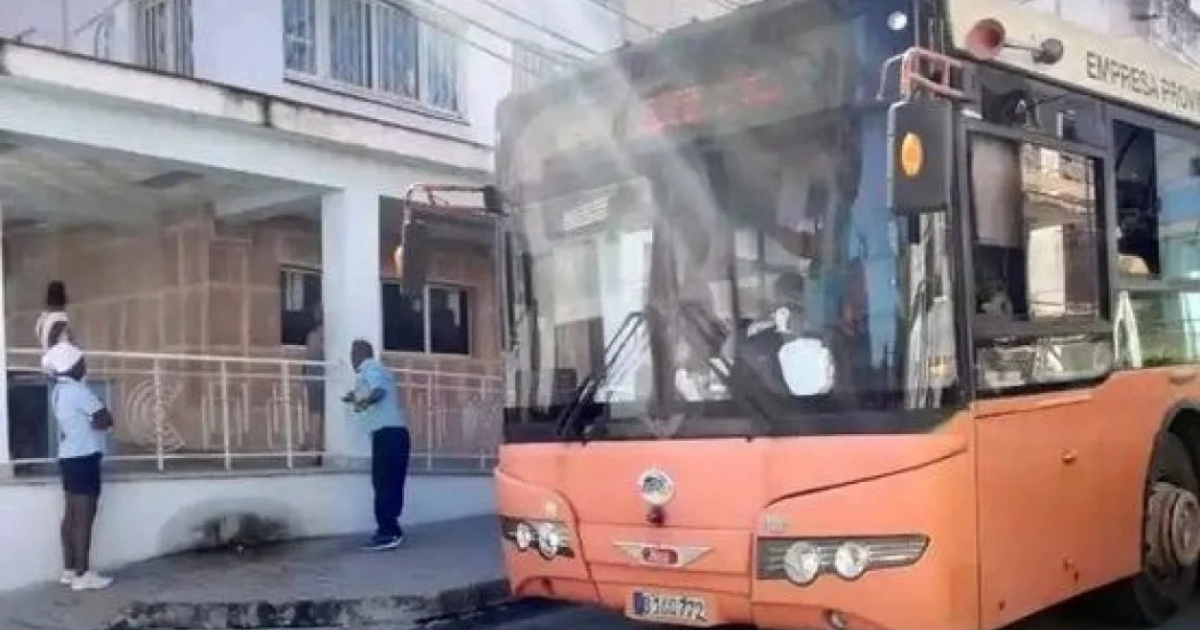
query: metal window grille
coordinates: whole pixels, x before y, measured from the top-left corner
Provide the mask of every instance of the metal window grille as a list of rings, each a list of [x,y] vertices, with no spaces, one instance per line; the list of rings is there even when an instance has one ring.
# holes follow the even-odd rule
[[[357,0],[284,0],[283,43],[287,70],[315,76],[344,86],[417,101],[436,109],[452,112],[462,112],[461,79],[462,65],[460,40],[454,34],[445,32],[446,25],[429,23],[427,18],[401,1]]]
[[[194,72],[193,42],[192,0],[139,0],[136,7],[137,49],[140,64],[156,70],[189,76]]]
[[[317,0],[284,0],[284,46],[285,62],[287,70],[311,74],[317,74]]]

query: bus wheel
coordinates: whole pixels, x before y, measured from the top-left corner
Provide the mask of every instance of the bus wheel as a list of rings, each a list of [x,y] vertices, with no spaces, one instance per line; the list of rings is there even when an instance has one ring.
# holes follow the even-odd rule
[[[1120,585],[1118,596],[1112,602],[1123,619],[1143,626],[1157,626],[1174,617],[1189,601],[1197,583],[1197,562],[1200,552],[1200,486],[1186,447],[1177,436],[1167,433],[1157,448],[1151,466],[1144,516],[1144,532],[1142,572]]]

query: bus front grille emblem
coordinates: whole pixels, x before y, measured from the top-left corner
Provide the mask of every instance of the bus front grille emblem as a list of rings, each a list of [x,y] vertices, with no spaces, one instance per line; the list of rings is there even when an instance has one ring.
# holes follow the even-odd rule
[[[674,498],[675,484],[669,475],[660,469],[652,468],[642,473],[638,480],[637,484],[640,495],[646,503],[655,508],[661,508],[665,506]]]
[[[633,561],[640,565],[679,568],[687,567],[711,551],[711,547],[697,546],[680,546],[658,545],[636,542],[615,542],[614,544]]]

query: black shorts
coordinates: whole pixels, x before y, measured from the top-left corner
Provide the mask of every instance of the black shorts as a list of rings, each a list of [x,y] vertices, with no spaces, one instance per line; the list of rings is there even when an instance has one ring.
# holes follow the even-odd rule
[[[64,491],[69,494],[74,494],[92,496],[99,496],[101,489],[101,482],[100,465],[102,456],[99,452],[88,456],[58,459]]]

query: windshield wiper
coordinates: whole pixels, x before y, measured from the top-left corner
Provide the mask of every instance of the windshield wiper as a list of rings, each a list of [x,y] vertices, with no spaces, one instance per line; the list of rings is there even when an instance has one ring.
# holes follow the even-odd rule
[[[604,348],[605,363],[601,368],[588,374],[575,389],[571,398],[555,421],[556,433],[559,437],[567,437],[577,433],[581,435],[582,431],[577,425],[582,410],[594,400],[596,392],[618,362],[623,358],[632,341],[637,338],[637,334],[645,323],[645,316],[641,311],[630,312]]]

